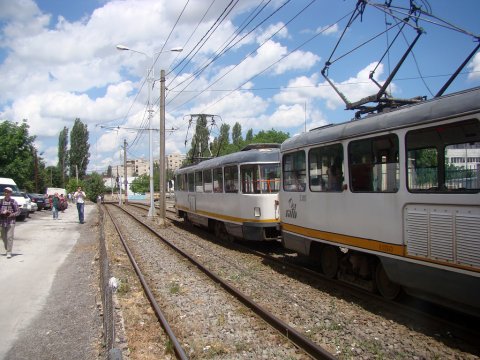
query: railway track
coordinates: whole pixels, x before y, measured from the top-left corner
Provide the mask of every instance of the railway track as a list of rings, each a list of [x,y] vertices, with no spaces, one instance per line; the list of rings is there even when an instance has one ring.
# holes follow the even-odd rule
[[[254,253],[262,258],[262,262],[280,272],[289,272],[289,276],[317,288],[326,287],[336,289],[342,293],[341,298],[348,299],[353,297],[355,302],[375,313],[379,313],[386,319],[387,323],[397,322],[401,325],[414,329],[430,339],[440,340],[444,345],[464,350],[475,358],[480,353],[476,344],[479,332],[478,323],[475,319],[436,307],[436,311],[431,312],[432,306],[428,304],[428,311],[419,307],[419,303],[417,299],[412,306],[412,299],[407,298],[408,302],[392,302],[383,298],[344,283],[333,282],[329,279],[323,278],[316,272],[305,268],[305,263],[297,264],[292,264],[290,256],[286,256],[270,255],[271,248],[252,250],[252,246],[230,245],[224,245],[224,247],[232,247],[243,252]],[[420,302],[420,307],[426,303]],[[174,217],[170,220],[178,221]],[[193,230],[196,233],[201,231]],[[207,236],[211,240],[212,236]],[[187,230],[192,231],[191,227]]]
[[[304,358],[311,357],[319,359],[334,359],[333,355],[287,324],[274,316],[266,309],[256,303],[251,298],[234,287],[222,276],[216,274],[204,266],[193,257],[177,247],[151,227],[138,220],[136,228],[137,233],[131,231],[125,228],[124,224],[131,215],[127,213],[119,215],[120,210],[116,209],[112,209],[112,205],[106,205],[110,212],[116,213],[112,218],[119,233],[124,233],[123,237],[126,237],[125,244],[133,242],[127,238],[137,237],[139,231],[145,231],[144,228],[148,228],[148,232],[154,235],[149,241],[151,246],[158,246],[158,242],[154,239],[161,239],[164,244],[168,245],[169,249],[187,259],[211,279],[215,284],[219,284],[226,291],[235,297],[236,301],[243,304],[269,324],[282,335],[289,339],[292,343],[290,352],[296,356],[294,358]],[[176,344],[175,351],[180,358],[184,358],[182,354],[185,354],[174,334],[160,310],[153,295],[154,291],[149,286],[145,280],[146,277],[150,278],[154,277],[151,265],[138,265],[133,254],[139,249],[131,251],[127,250],[136,270],[142,280],[142,284],[156,312],[164,327],[172,338],[172,343]],[[262,336],[267,338],[260,341],[270,349],[275,349],[278,345],[278,333],[273,342],[269,339],[272,335],[267,335],[261,333],[266,331],[264,330],[258,334],[260,340]],[[141,266],[150,269],[148,275],[142,275]],[[191,268],[182,270],[185,274],[192,272]],[[263,329],[264,327],[260,325],[253,325],[253,328]],[[220,302],[229,303],[228,297]],[[113,220],[113,218],[119,219],[121,216],[122,222]],[[298,349],[304,351],[304,355],[300,354]],[[251,318],[251,314],[247,314],[247,318]],[[209,298],[213,296],[209,291]],[[212,311],[211,308],[203,311]],[[141,259],[142,263],[147,261]],[[214,288],[216,285],[209,285]],[[286,344],[282,344],[283,349]],[[265,333],[269,334],[269,330]],[[197,353],[194,357],[198,357]],[[248,331],[253,330],[249,328]]]

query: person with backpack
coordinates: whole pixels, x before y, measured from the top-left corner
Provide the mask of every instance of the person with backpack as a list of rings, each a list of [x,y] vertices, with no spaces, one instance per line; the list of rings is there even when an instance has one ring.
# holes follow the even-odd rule
[[[12,253],[14,236],[15,223],[16,217],[21,214],[21,210],[16,200],[11,197],[13,190],[9,187],[4,188],[4,198],[0,200],[0,218],[1,236],[3,241],[7,259],[9,259],[12,257]]]

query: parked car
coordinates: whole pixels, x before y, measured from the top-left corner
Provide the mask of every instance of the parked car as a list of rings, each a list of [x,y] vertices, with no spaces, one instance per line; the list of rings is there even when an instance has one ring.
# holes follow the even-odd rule
[[[26,205],[27,205],[28,212],[27,217],[37,209],[36,204],[35,207],[32,205],[32,201],[31,200],[25,192],[20,192],[20,195],[24,197]]]
[[[44,195],[44,209],[47,210],[51,210],[52,207],[51,202],[51,196],[47,195]]]
[[[27,196],[31,199],[32,203],[36,203],[39,211],[45,208],[45,197],[43,194],[33,193],[27,193]]]

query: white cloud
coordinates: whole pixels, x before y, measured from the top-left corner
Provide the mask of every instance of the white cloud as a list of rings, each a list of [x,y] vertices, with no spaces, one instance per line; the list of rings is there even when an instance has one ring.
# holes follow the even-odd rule
[[[336,23],[334,24],[329,25],[321,27],[320,27],[315,31],[318,33],[322,33],[322,35],[329,36],[327,35],[336,34],[338,31],[338,24]]]
[[[336,109],[345,105],[340,97],[326,81],[320,82],[318,73],[310,77],[302,76],[291,80],[286,88],[274,97],[275,102],[280,103],[295,104],[316,99],[325,100],[328,109]],[[367,96],[372,95],[378,92],[378,88],[369,78],[370,71],[376,66],[376,63],[372,63],[359,71],[356,76],[340,82],[331,79],[338,88],[350,102],[355,102]],[[383,65],[380,63],[375,74],[375,80],[381,83],[383,82],[378,78],[383,75]],[[394,84],[391,85],[394,92],[396,88]]]
[[[257,37],[257,44],[261,44],[271,37],[275,34],[275,38],[279,39],[288,37],[288,31],[284,23],[280,22],[277,23],[269,26],[268,26],[266,30],[259,35]]]
[[[473,59],[468,66],[468,67],[471,72],[468,76],[468,79],[471,80],[475,80],[480,79],[480,53],[477,53],[474,57]]]

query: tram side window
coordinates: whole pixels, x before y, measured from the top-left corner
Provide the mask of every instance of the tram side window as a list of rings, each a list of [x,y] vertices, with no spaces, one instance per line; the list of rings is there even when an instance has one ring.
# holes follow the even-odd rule
[[[195,188],[194,175],[193,171],[192,173],[188,173],[187,177],[188,185],[188,191],[190,192],[194,192]]]
[[[312,191],[333,192],[342,191],[344,177],[343,146],[340,144],[330,145],[312,149],[309,152],[309,182],[310,190]]]
[[[204,192],[206,192],[211,193],[213,189],[212,178],[212,170],[210,169],[208,170],[204,170],[203,173],[203,180]]]
[[[223,172],[222,168],[215,168],[213,171],[213,191],[216,193],[223,193]]]
[[[241,165],[240,167],[241,175],[242,193],[249,194],[256,194],[260,193],[260,185],[259,172],[258,165],[252,165]]]
[[[201,171],[197,171],[196,173],[195,171],[195,192],[203,192],[203,178],[202,173]]]
[[[260,182],[261,192],[266,194],[269,193],[277,193],[280,188],[280,167],[278,163],[274,164],[264,164],[260,165]]]
[[[175,186],[175,190],[180,191],[184,191],[186,190],[185,181],[184,181],[185,179],[184,174],[177,174],[176,179],[174,186]]]
[[[288,154],[284,154],[282,163],[283,165],[283,187],[285,191],[300,192],[305,191],[306,183],[306,157],[304,151],[299,151],[292,153]]]
[[[408,132],[406,136],[407,158],[407,184],[409,191],[434,193],[441,192],[471,193],[480,191],[480,161],[478,157],[480,153],[480,122],[476,120],[468,120],[460,122],[421,129]]]
[[[224,169],[225,191],[227,193],[237,193],[239,188],[238,181],[238,169],[236,165],[232,166],[226,166]]]
[[[354,141],[349,144],[349,163],[351,187],[352,191],[357,192],[394,192],[398,191],[399,185],[399,154],[398,137],[393,134],[389,135]]]

